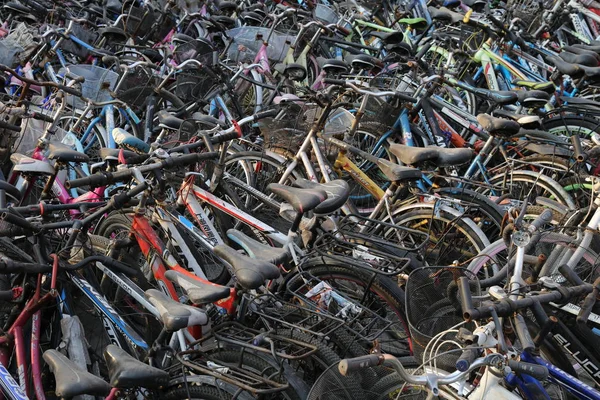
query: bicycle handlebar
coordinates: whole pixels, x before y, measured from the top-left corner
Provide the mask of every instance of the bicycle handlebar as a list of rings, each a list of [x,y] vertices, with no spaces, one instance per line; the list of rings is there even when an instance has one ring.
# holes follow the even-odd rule
[[[403,101],[413,103],[417,103],[418,99],[400,92],[392,91],[385,91],[375,92],[367,90],[356,85],[348,81],[344,80],[326,78],[322,81],[327,84],[335,85],[343,87],[348,88],[358,93],[372,96],[377,97],[392,96],[397,98]]]
[[[53,87],[78,97],[82,96],[81,92],[71,87],[64,85],[58,84],[54,82],[48,81],[37,81],[29,79],[20,75],[14,70],[4,65],[0,64],[0,71],[9,73],[10,74],[21,81],[29,84],[34,85],[48,87]]]
[[[96,187],[106,186],[113,183],[125,181],[131,179],[134,173],[134,168],[129,168],[112,173],[108,172],[100,173],[81,178],[76,179],[65,182],[65,187],[68,189],[85,186]],[[169,168],[191,164],[210,159],[214,159],[218,157],[218,152],[212,152],[208,153],[198,153],[182,155],[168,158],[159,162],[140,166],[135,169],[142,173],[149,172],[155,170]]]

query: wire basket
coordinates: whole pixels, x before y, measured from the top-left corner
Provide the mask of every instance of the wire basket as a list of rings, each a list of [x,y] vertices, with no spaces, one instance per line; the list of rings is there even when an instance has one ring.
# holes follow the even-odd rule
[[[117,93],[120,94],[130,89],[144,87],[155,87],[155,83],[157,82],[157,78],[151,70],[142,66],[137,66],[134,68],[128,70],[126,74],[123,78],[119,85]]]
[[[21,119],[21,131],[15,134],[15,139],[13,143],[13,152],[27,155],[31,154],[33,150],[37,145],[39,139],[46,131],[50,124],[46,122],[34,119]],[[60,128],[56,128],[55,132],[48,139],[53,142],[62,142],[66,137],[68,132]],[[47,110],[40,108],[34,112],[50,115],[52,114]]]
[[[531,33],[535,32],[539,27],[542,21],[542,15],[544,11],[552,8],[554,0],[509,0],[507,3],[506,9],[512,11],[512,17],[521,19],[527,28],[528,32]]]
[[[339,18],[337,14],[334,10],[327,6],[322,4],[317,4],[314,10],[314,18],[326,24],[337,24]]]
[[[80,76],[86,79],[81,85],[81,91],[84,98],[97,102],[109,101],[113,98],[110,93],[114,88],[119,78],[118,74],[110,70],[93,65],[73,65],[59,70],[59,75],[63,75],[67,72],[75,76]],[[84,101],[77,97],[69,95],[66,101],[73,107],[83,109],[87,105]]]
[[[90,29],[85,28],[84,26],[80,24],[74,23],[71,35],[84,42],[92,46],[96,41],[98,37],[98,33]],[[69,38],[68,40],[64,40],[61,44],[61,50],[73,54],[82,59],[88,57],[90,54],[89,50]]]
[[[344,320],[319,311],[311,307],[301,305],[283,301],[270,294],[264,294],[250,299],[248,305],[248,309],[254,314],[260,317],[265,324],[276,332],[280,329],[300,331],[318,337],[326,337],[330,335],[339,328],[345,325]]]
[[[319,108],[315,104],[309,103],[300,103],[290,102],[285,105],[279,115],[274,118],[267,118],[260,120],[258,124],[261,130],[263,137],[263,143],[266,148],[277,148],[284,149],[290,152],[295,153],[299,150],[307,135],[318,117]],[[338,108],[329,115],[324,126],[323,133],[327,135],[336,135],[343,134],[348,131],[354,121],[354,117],[351,113],[344,109]],[[320,145],[325,146],[325,144],[319,139]]]
[[[462,327],[473,331],[476,327],[471,323],[464,323],[457,286],[458,277],[466,276],[471,282],[470,288],[473,296],[478,296],[480,292],[479,282],[474,274],[463,268],[455,267],[427,267],[414,270],[409,276],[405,286],[406,300],[406,314],[413,343],[414,356],[423,363],[430,364],[429,360],[433,358],[431,364],[435,367],[450,372],[455,370],[455,365],[462,352],[457,351],[456,336],[457,325],[462,323]],[[479,302],[475,301],[474,306],[479,306]],[[441,353],[452,351],[446,354]]]
[[[368,98],[364,114],[360,120],[361,124],[369,124],[369,126],[375,125],[379,126],[376,133],[385,133],[393,126],[402,110],[401,105],[399,104],[392,104],[383,99],[372,96]]]
[[[270,332],[263,332],[249,328],[237,322],[226,322],[212,328],[212,332],[217,340],[226,343],[251,349],[261,353],[272,355],[272,350],[269,342],[257,340],[257,337],[263,336],[273,341],[276,357],[289,360],[296,360],[305,358],[313,354],[317,351],[317,346]]]
[[[321,313],[327,314],[345,321],[345,328],[355,336],[368,342],[371,342],[380,337],[393,323],[368,308],[351,299],[348,295],[343,294],[333,288],[326,282],[324,282],[307,272],[303,272],[290,279],[287,288],[297,302],[302,305]]]
[[[205,40],[191,40],[191,41],[179,44],[177,46],[174,51],[173,56],[176,63],[180,64],[187,60],[194,59],[199,61],[203,64],[209,66],[214,66],[217,59],[213,46]]]
[[[227,31],[227,37],[231,38],[231,43],[228,48],[227,53],[227,58],[234,62],[248,62],[252,63],[262,46],[264,40],[269,39],[267,50],[267,58],[273,62],[280,62],[284,60],[287,54],[290,45],[294,38],[290,35],[286,35],[276,31],[269,37],[270,29],[268,28],[247,26],[245,27],[235,28]]]

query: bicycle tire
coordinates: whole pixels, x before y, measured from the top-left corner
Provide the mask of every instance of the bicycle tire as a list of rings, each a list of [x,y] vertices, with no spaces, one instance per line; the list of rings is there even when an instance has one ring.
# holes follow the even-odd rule
[[[184,386],[168,390],[168,391],[160,394],[164,400],[180,400],[184,399],[191,400],[222,400],[233,399],[234,394],[230,394],[214,386],[202,385],[195,384],[192,386]]]
[[[392,221],[396,225],[416,230],[429,234],[429,241],[433,246],[426,246],[419,251],[425,262],[431,265],[449,265],[456,261],[463,262],[475,256],[490,243],[483,232],[470,218],[464,218],[457,211],[445,206],[438,207],[424,202],[395,209]],[[457,240],[439,240],[450,235],[461,238],[466,241],[462,247]],[[416,244],[421,245],[422,237],[413,239]],[[388,216],[383,222],[391,222]],[[440,246],[448,246],[444,248]]]
[[[389,319],[392,323],[389,330],[385,331],[388,341],[380,340],[382,351],[399,356],[405,356],[412,355],[412,344],[405,315],[405,292],[391,278],[379,275],[373,276],[369,273],[352,266],[352,262],[346,263],[325,257],[313,257],[302,262],[301,270],[310,274],[322,281],[326,282],[338,291],[341,284],[345,283],[348,290],[352,291],[353,297],[344,291],[345,294],[362,304],[356,297],[361,296],[359,290],[363,290],[370,283],[369,291],[371,295],[369,299],[372,303],[368,307],[383,317]],[[377,310],[372,309],[376,306],[381,307]],[[289,279],[295,274],[291,273]]]

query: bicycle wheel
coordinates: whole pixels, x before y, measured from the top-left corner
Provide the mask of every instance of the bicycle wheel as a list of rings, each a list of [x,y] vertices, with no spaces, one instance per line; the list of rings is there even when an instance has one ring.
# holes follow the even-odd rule
[[[426,203],[421,203],[402,207],[396,210],[392,218],[386,217],[384,221],[428,234],[430,239],[420,251],[424,261],[429,265],[450,265],[456,261],[460,263],[465,262],[474,257],[490,243],[482,230],[469,218],[445,205],[439,206]],[[423,245],[423,236],[417,236],[407,233],[403,240],[416,246]],[[384,237],[391,241],[396,241],[395,231],[384,232]]]
[[[399,356],[407,356],[412,354],[411,343],[405,316],[404,317],[405,298],[404,291],[390,278],[373,274],[352,266],[352,261],[345,265],[342,262],[325,257],[316,257],[302,261],[301,270],[328,284],[337,292],[358,304],[367,308],[388,321],[390,325],[383,331],[378,339],[382,351]],[[359,340],[358,344],[367,345]],[[303,279],[297,279],[298,285]]]
[[[572,209],[575,209],[575,203],[571,196],[561,187],[559,183],[549,177],[536,172],[526,171],[508,171],[505,173],[497,175],[489,179],[489,184],[494,187],[500,189],[496,190],[485,187],[479,187],[474,190],[491,198],[496,198],[500,196],[508,196],[512,205],[520,205],[523,200],[527,199],[531,205],[537,197],[546,197],[558,202]]]
[[[487,278],[493,275],[495,271],[500,270],[508,261],[508,253],[506,244],[503,239],[499,239],[482,250],[477,257],[472,260],[466,268],[476,274],[481,278]],[[543,232],[536,247],[534,255],[545,254],[547,257],[555,247],[559,244],[567,245],[573,242],[573,238],[570,236],[553,232]],[[580,263],[576,271],[578,274],[586,270],[591,271],[595,270],[599,260],[597,255],[592,249],[584,253],[584,258]],[[586,275],[579,275],[583,277]]]
[[[215,386],[201,385],[195,383],[192,385],[187,386],[187,385],[172,389],[169,390],[161,394],[162,398],[166,400],[224,400],[233,399],[234,394]]]

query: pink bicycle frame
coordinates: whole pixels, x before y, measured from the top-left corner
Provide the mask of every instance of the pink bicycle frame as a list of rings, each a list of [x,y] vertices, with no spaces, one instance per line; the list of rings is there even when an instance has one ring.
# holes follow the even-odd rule
[[[27,372],[28,364],[26,358],[25,342],[23,332],[23,328],[31,318],[32,322],[30,361],[31,363],[34,391],[38,400],[45,400],[44,390],[42,382],[42,372],[39,347],[40,341],[41,317],[41,308],[57,297],[56,284],[58,265],[58,256],[52,255],[54,259],[52,271],[51,287],[50,291],[41,297],[41,292],[42,274],[38,275],[36,290],[33,296],[27,303],[6,334],[0,337],[0,364],[7,367],[10,363],[11,353],[10,347],[14,345],[16,356],[19,383],[24,393],[29,394],[30,386],[27,376]],[[15,292],[16,297],[21,293]]]

